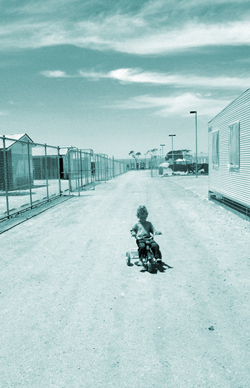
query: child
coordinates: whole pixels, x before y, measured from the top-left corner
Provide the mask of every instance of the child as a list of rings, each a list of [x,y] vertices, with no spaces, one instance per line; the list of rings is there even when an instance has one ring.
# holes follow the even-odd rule
[[[142,241],[146,238],[150,238],[153,234],[158,235],[162,234],[161,232],[157,232],[151,222],[147,221],[146,221],[148,214],[148,212],[145,206],[139,206],[137,210],[137,216],[139,220],[132,228],[131,231],[131,236],[136,238],[136,240],[138,247],[139,258],[141,262],[141,259],[145,253],[145,248],[146,246],[144,241]],[[151,248],[155,257],[158,262],[161,262],[161,253],[159,249],[159,245],[152,239]]]

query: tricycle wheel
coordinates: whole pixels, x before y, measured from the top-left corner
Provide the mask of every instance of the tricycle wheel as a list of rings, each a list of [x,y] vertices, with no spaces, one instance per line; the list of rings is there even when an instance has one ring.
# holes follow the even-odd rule
[[[150,273],[154,273],[155,271],[155,267],[153,263],[152,262],[148,262],[148,272]]]
[[[131,262],[130,261],[130,255],[128,251],[126,254],[126,260],[127,266],[130,266]]]

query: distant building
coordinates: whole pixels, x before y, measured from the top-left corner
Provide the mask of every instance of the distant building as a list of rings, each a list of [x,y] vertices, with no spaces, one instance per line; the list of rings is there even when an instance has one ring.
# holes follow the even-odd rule
[[[215,198],[222,201],[246,214],[250,215],[250,88],[231,103],[208,123],[209,145],[209,194],[210,198]]]
[[[26,189],[33,183],[33,175],[32,152],[32,146],[29,146],[29,143],[33,144],[33,140],[26,134],[16,134],[14,135],[6,135],[5,146],[5,163],[4,160],[4,153],[3,140],[0,141],[0,191]],[[7,188],[5,183],[7,178]],[[6,162],[6,170],[4,166]]]
[[[59,161],[59,153],[57,147],[46,146],[42,145],[41,146],[37,145],[35,148],[34,146],[32,152],[34,171],[34,180],[56,179],[60,178],[59,177],[59,171],[60,166]]]
[[[151,158],[146,158],[140,157],[136,159],[134,158],[122,159],[118,159],[116,160],[126,164],[126,167],[127,171],[132,170],[150,169],[150,164]]]

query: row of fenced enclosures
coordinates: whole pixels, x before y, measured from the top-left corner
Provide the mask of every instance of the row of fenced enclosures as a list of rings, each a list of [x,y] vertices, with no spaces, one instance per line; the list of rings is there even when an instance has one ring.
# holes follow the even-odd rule
[[[70,195],[75,194],[80,195],[81,190],[92,187],[94,188],[96,183],[102,181],[106,182],[108,180],[126,172],[126,164],[120,161],[115,160],[104,154],[96,154],[91,150],[82,150],[75,147],[58,147],[35,143],[25,134],[17,139],[9,137],[0,136],[0,221],[37,205],[51,200],[62,195]]]

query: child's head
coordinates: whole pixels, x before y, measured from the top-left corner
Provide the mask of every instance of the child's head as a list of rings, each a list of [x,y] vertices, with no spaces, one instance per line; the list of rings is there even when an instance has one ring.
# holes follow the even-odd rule
[[[137,217],[140,219],[145,219],[145,221],[148,215],[148,212],[145,206],[141,205],[143,206],[139,206],[137,210]]]

